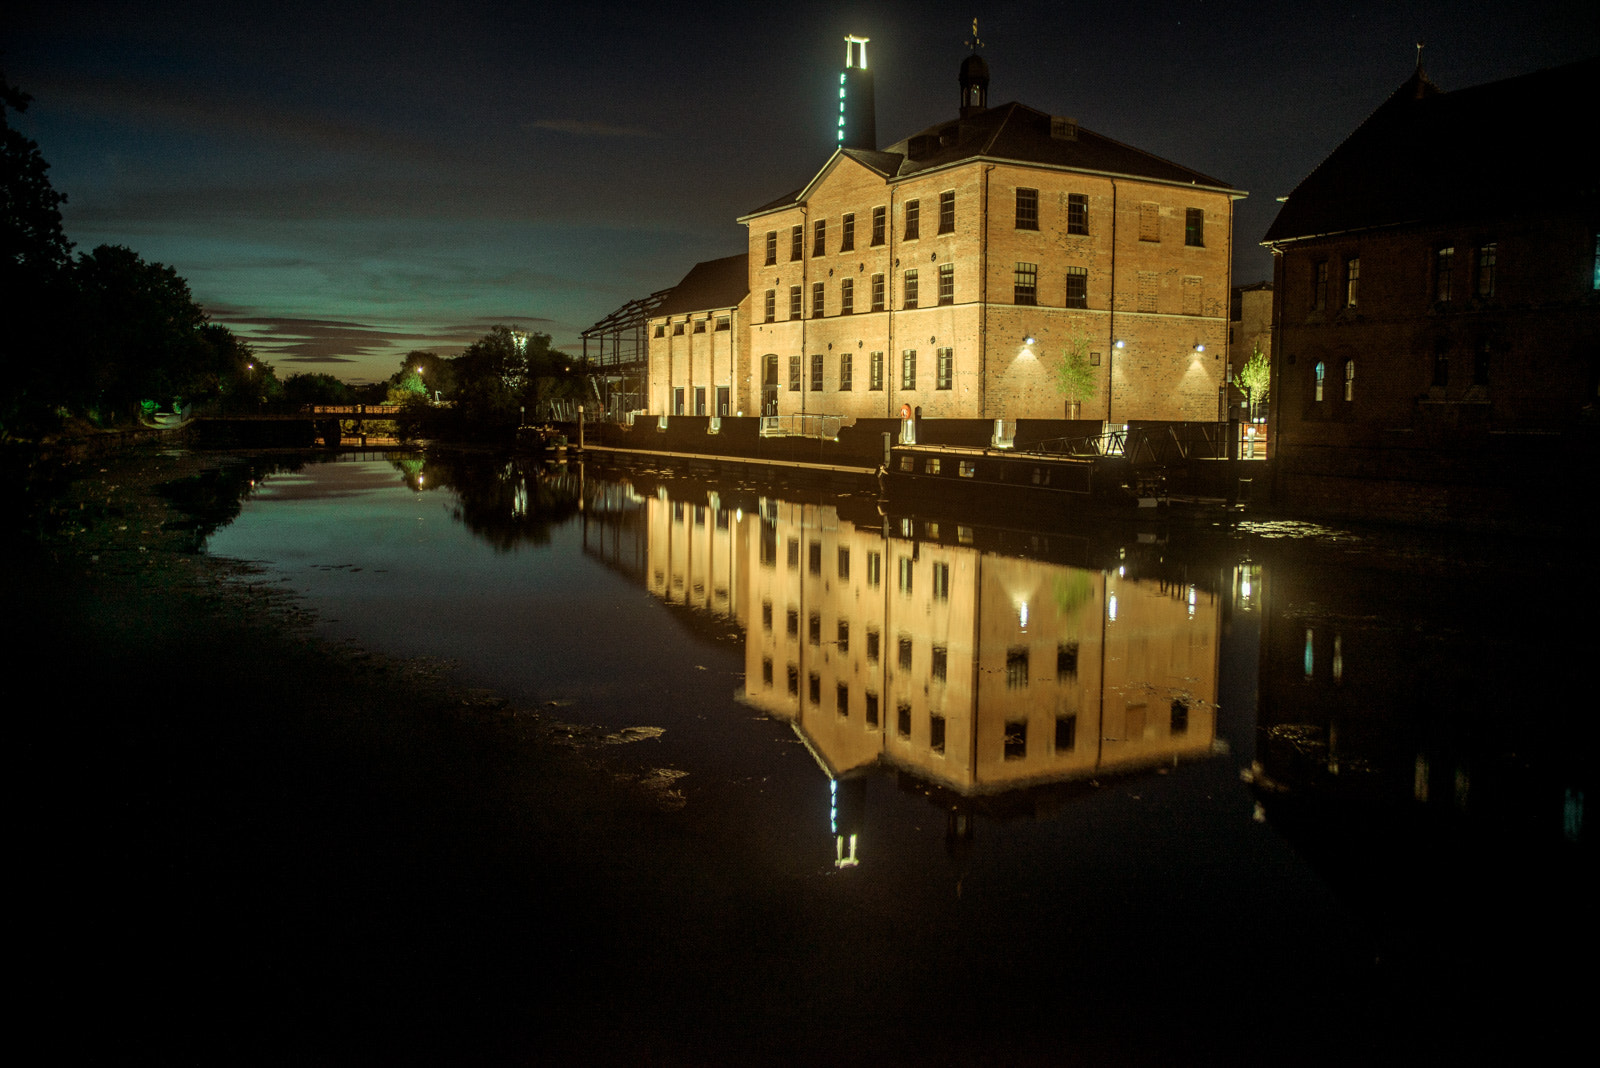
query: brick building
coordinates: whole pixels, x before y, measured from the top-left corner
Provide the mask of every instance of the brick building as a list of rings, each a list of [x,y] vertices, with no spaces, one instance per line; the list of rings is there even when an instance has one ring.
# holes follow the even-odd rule
[[[1417,519],[1490,518],[1514,506],[1525,492],[1545,493],[1544,481],[1589,442],[1600,364],[1600,207],[1585,138],[1574,136],[1569,113],[1600,78],[1600,60],[1589,61],[1445,94],[1419,69],[1292,192],[1264,239],[1275,258],[1274,426],[1279,500],[1306,510]]]
[[[987,107],[988,68],[973,54],[959,68],[959,114],[882,150],[865,145],[864,121],[841,110],[841,145],[804,186],[740,217],[749,230],[748,277],[749,315],[729,396],[730,412],[837,415],[847,419],[894,416],[907,406],[929,417],[1002,419],[1063,417],[1066,399],[1055,378],[1069,348],[1081,347],[1099,379],[1094,397],[1082,405],[1083,418],[1215,420],[1226,372],[1233,200],[1244,195],[1227,184],[1019,103]],[[849,64],[840,90],[861,99],[866,41],[849,37]],[[695,389],[674,363],[670,382],[651,389],[652,411],[675,412],[677,391]],[[657,320],[669,339],[679,322]]]
[[[735,414],[734,395],[742,374],[747,374],[747,325],[750,311],[746,255],[740,254],[698,264],[653,309],[650,320],[648,391],[649,411],[671,415],[725,416]]]

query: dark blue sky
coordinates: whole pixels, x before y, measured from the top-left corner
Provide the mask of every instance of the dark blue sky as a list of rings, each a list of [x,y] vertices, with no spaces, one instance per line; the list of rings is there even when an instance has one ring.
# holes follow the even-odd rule
[[[557,345],[578,352],[580,331],[628,299],[674,284],[693,263],[744,248],[738,215],[804,183],[829,156],[845,33],[869,36],[883,144],[954,114],[957,70],[975,14],[992,74],[990,103],[1018,100],[1224,180],[1250,193],[1235,216],[1235,283],[1268,278],[1270,259],[1257,245],[1283,196],[1410,73],[1419,39],[1429,74],[1447,91],[1600,53],[1598,4],[1181,2],[947,4],[941,1],[772,5],[708,2],[672,14],[656,4],[322,3],[18,3],[7,16],[0,68],[36,101],[18,125],[41,145],[57,189],[68,194],[66,229],[81,250],[113,242],[175,267],[213,317],[250,337],[283,374],[319,369],[353,380],[386,377],[411,347],[451,354],[502,321],[552,333]],[[1588,101],[1573,101],[1575,115],[1593,115]]]

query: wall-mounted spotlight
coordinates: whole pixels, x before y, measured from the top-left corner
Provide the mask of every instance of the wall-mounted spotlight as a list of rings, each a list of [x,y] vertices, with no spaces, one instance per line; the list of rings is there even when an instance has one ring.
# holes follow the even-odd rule
[[[1033,346],[1036,342],[1036,338],[1030,335],[1024,337],[1023,342],[1025,346]]]
[[[1121,349],[1125,347],[1125,341],[1122,339],[1117,339],[1114,343],[1114,348]]]

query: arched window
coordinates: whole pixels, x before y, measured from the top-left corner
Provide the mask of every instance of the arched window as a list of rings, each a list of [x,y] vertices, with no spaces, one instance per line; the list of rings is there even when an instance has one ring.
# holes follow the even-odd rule
[[[1314,366],[1314,401],[1319,402],[1323,401],[1324,395],[1325,365],[1320,361]]]
[[[1344,374],[1344,399],[1347,403],[1353,401],[1353,389],[1355,374],[1354,360],[1350,360],[1345,363]]]

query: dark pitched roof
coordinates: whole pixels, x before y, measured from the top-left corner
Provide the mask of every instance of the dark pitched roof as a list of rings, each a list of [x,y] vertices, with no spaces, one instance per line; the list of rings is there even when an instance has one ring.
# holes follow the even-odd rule
[[[691,312],[736,307],[748,293],[748,252],[696,264],[651,313],[655,317]]]
[[[1229,183],[1127,145],[1068,122],[1071,137],[1057,137],[1051,131],[1060,119],[1015,102],[988,109],[966,119],[952,120],[931,126],[881,151],[840,149],[807,185],[749,211],[745,219],[795,204],[842,154],[892,181],[911,177],[924,172],[982,158],[1220,189],[1231,190]]]
[[[1055,136],[1051,129],[1064,121],[1016,102],[993,107],[970,117],[934,125],[890,147],[888,151],[906,156],[896,175],[902,178],[979,157],[1008,160],[1065,169],[1229,189],[1228,183],[1101,135],[1065,119],[1070,136]]]
[[[1453,92],[1441,92],[1419,69],[1293,190],[1263,239],[1263,244],[1368,228],[1502,216],[1525,210],[1528,198],[1593,197],[1597,186],[1589,154],[1593,139],[1582,130],[1594,85],[1600,78],[1600,57],[1557,68]]]

